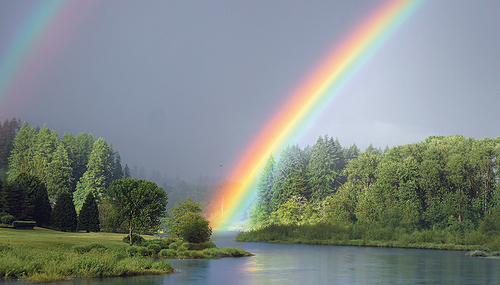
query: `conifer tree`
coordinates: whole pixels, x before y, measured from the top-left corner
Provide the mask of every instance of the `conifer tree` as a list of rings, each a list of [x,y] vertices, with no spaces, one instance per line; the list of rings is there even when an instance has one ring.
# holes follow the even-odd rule
[[[86,171],[78,183],[77,188],[74,195],[75,199],[75,205],[78,210],[80,209],[88,192],[93,191],[93,192],[98,202],[102,199],[105,193],[107,180],[108,179],[106,175],[110,173],[109,154],[109,149],[108,145],[104,139],[99,138],[94,144],[92,152],[90,156]]]
[[[50,225],[51,213],[51,209],[48,196],[46,187],[36,176],[25,173],[21,173],[15,180],[13,183],[13,187],[15,187],[20,191],[24,191],[31,210],[30,216],[36,221],[38,226],[46,226]]]
[[[56,228],[62,231],[75,231],[77,226],[77,216],[73,199],[72,194],[66,191],[60,191],[57,197],[56,203],[53,210],[52,215],[52,225]]]
[[[32,160],[29,156],[30,149],[34,143],[36,133],[35,129],[31,128],[27,123],[24,123],[15,137],[13,143],[13,148],[9,157],[9,169],[7,173],[9,181],[13,181],[21,172],[25,172],[29,171],[30,167],[30,161]]]
[[[54,198],[56,197],[58,191],[66,191],[71,192],[72,180],[72,172],[71,163],[68,157],[68,154],[62,143],[58,143],[58,144],[50,162],[45,169],[47,190],[49,194],[49,197]]]
[[[92,192],[89,192],[78,216],[77,231],[84,230],[88,233],[89,232],[99,232],[100,230],[99,213],[97,204],[94,196]]]
[[[128,166],[128,164],[126,164],[124,168],[124,177],[122,178],[131,178],[131,174],[130,169]]]

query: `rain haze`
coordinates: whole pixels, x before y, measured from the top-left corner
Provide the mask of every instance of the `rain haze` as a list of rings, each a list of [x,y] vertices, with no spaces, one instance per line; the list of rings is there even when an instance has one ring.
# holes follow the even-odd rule
[[[87,132],[111,142],[121,155],[123,165],[145,167],[147,175],[155,169],[169,176],[190,180],[202,175],[223,179],[253,139],[291,94],[326,56],[338,44],[383,1],[111,1],[80,1],[75,12],[56,22],[61,25],[52,39],[40,38],[36,44],[45,44],[47,52],[28,55],[16,72],[28,74],[23,82],[13,81],[0,95],[0,120],[19,118],[33,126],[47,125],[61,136],[66,132]],[[366,62],[344,87],[297,143],[302,147],[314,144],[320,135],[336,136],[343,147],[355,143],[363,150],[371,143],[382,148],[420,141],[431,135],[460,135],[479,138],[500,136],[500,95],[500,2],[496,1],[425,1]],[[42,2],[36,1],[0,1],[0,72],[12,39]]]

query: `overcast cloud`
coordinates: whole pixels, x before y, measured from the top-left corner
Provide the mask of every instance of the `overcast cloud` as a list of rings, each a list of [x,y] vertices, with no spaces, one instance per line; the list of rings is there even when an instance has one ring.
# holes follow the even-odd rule
[[[0,119],[20,118],[33,126],[46,124],[62,136],[64,132],[79,133],[85,131],[112,142],[121,155],[123,164],[144,166],[149,174],[154,169],[173,177],[179,174],[184,180],[203,175],[223,177],[267,121],[324,56],[376,7],[380,5],[380,1],[119,1],[89,1],[55,55],[40,73],[34,87],[22,94],[0,94]],[[459,134],[479,138],[500,136],[499,116],[500,96],[500,1],[445,1],[426,1],[391,37],[359,71],[298,143],[302,147],[315,142],[319,135],[328,134],[339,139],[343,147],[355,143],[364,150],[370,143],[380,148],[424,140],[427,136]],[[0,55],[5,54],[9,34],[38,1],[0,1]],[[1,96],[17,96],[8,101]]]

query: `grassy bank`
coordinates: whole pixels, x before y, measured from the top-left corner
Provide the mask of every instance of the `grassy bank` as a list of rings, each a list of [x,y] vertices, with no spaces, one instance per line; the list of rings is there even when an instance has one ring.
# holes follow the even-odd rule
[[[291,225],[272,225],[265,228],[239,233],[236,237],[235,241],[250,242],[298,243],[321,245],[367,246],[376,247],[410,248],[427,249],[452,250],[479,250],[487,252],[496,251],[500,250],[500,237],[485,234],[475,231],[464,233],[451,233],[443,230],[411,231],[399,228],[371,228],[368,226],[343,226],[327,224],[319,224],[317,225],[305,225],[301,226]]]
[[[213,242],[198,244],[193,244],[170,238],[160,238],[149,236],[142,236],[141,241],[131,247],[123,241],[124,234],[104,233],[62,232],[36,227],[32,230],[18,230],[10,228],[0,228],[0,280],[12,280],[17,279],[28,282],[47,282],[80,278],[165,274],[174,272],[173,267],[164,259],[175,258],[213,258],[250,256],[251,254],[241,249],[230,247],[218,249]]]
[[[3,280],[17,279],[28,282],[45,282],[80,278],[164,274],[173,272],[172,266],[164,260],[155,261],[154,259],[138,255],[130,256],[126,251],[127,245],[122,242],[123,234],[101,233],[73,233],[61,232],[38,228],[31,230],[19,230],[4,228],[0,228],[0,275]]]

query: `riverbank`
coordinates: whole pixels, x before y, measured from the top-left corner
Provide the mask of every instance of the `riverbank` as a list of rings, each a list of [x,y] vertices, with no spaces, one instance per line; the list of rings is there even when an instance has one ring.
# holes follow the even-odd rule
[[[36,227],[32,230],[18,230],[6,228],[0,228],[0,280],[18,280],[37,283],[83,278],[166,274],[174,272],[174,268],[164,260],[155,260],[149,257],[128,255],[126,251],[127,245],[122,242],[123,234],[103,233],[88,233],[60,232]]]
[[[474,251],[477,250],[490,252],[499,250],[500,244],[498,237],[489,237],[476,232],[465,234],[467,235],[453,234],[441,230],[429,231],[420,231],[406,232],[402,229],[393,229],[389,228],[375,229],[364,229],[365,231],[351,227],[347,227],[324,224],[322,225],[307,226],[285,225],[273,225],[268,227],[247,232],[241,232],[236,236],[235,240],[241,242],[258,242],[324,245],[349,246],[379,247],[421,249],[448,250]]]
[[[37,283],[85,278],[167,274],[173,273],[174,269],[166,258],[211,258],[250,256],[251,254],[241,249],[235,248],[219,248],[209,245],[192,244],[170,239],[166,240],[151,236],[143,236],[144,242],[138,245],[130,246],[123,241],[124,234],[104,233],[62,232],[36,227],[31,230],[18,230],[10,228],[0,228],[0,280],[18,280]]]

